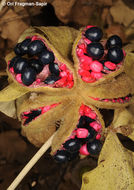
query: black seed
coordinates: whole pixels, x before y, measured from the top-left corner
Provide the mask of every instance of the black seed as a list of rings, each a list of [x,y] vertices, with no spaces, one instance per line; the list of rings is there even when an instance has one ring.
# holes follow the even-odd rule
[[[107,55],[107,59],[112,62],[117,64],[121,62],[122,61],[124,56],[123,53],[122,49],[118,47],[112,47],[114,48],[110,48],[108,51]]]
[[[51,73],[57,76],[59,76],[60,72],[58,64],[54,63],[50,63],[49,65],[49,69]]]
[[[15,54],[19,56],[25,55],[21,52],[20,47],[21,43],[19,43],[15,46],[14,50]]]
[[[29,123],[33,120],[31,117],[29,117],[25,120],[24,125],[25,125]]]
[[[88,29],[85,31],[85,34],[86,38],[87,38],[92,41],[95,42],[96,42],[100,41],[103,35],[103,33],[101,29],[97,27],[92,27]]]
[[[92,57],[93,59],[97,59],[97,60],[101,58],[102,57],[104,53],[104,49],[101,43],[97,42],[94,42],[87,45],[87,52],[88,56]]]
[[[22,73],[25,68],[28,67],[28,63],[26,58],[23,58],[21,57],[17,59],[13,66],[14,70],[14,71],[16,74],[21,73]]]
[[[79,151],[80,147],[80,144],[78,140],[76,139],[69,139],[71,140],[67,140],[63,145],[63,146],[67,151],[71,152],[75,152]]]
[[[79,154],[79,152],[76,152],[72,153],[68,152],[67,158],[69,162],[70,161],[76,158]]]
[[[66,162],[67,161],[67,157],[68,155],[67,151],[63,150],[58,150],[56,154],[55,153],[54,158],[57,162],[62,163]]]
[[[25,84],[27,86],[31,85],[36,79],[36,74],[37,74],[34,68],[30,67],[26,67],[28,68],[25,68],[23,72],[21,77],[23,84]]]
[[[44,83],[49,85],[52,84],[53,84],[61,78],[59,77],[54,75],[50,75],[45,79]]]
[[[89,124],[94,121],[96,120],[90,118],[86,116],[81,116],[79,120],[79,122],[77,126],[77,128],[87,128],[88,129],[90,127]]]
[[[31,42],[28,47],[28,54],[31,55],[35,55],[41,53],[41,52],[45,47],[44,43],[40,40],[35,40]]]
[[[115,46],[122,48],[122,41],[120,37],[116,35],[111,36],[107,41],[107,45],[106,43],[107,48],[108,48],[117,47]]]
[[[21,52],[23,55],[28,53],[28,45],[30,44],[31,40],[32,39],[25,39],[25,40],[21,42],[19,48]]]
[[[15,62],[22,57],[16,56],[15,57],[11,59],[9,66],[9,68],[13,67]]]
[[[94,128],[90,127],[89,127],[88,131],[89,131],[88,135],[85,139],[86,142],[93,142],[91,141],[95,140],[97,133]]]
[[[46,65],[50,63],[53,63],[55,58],[54,59],[54,55],[53,52],[51,52],[47,50],[43,50],[39,56],[39,59],[42,64]]]
[[[35,69],[37,73],[37,74],[41,72],[43,70],[43,66],[39,61],[38,59],[32,59],[29,61],[29,65]]]
[[[101,152],[102,145],[100,141],[98,140],[94,140],[94,141],[90,143],[91,142],[87,143],[87,149],[90,154],[95,155],[99,154],[100,150]]]

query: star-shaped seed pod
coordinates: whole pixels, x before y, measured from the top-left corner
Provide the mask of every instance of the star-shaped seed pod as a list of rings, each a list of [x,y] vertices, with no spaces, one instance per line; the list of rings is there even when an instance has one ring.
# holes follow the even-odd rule
[[[102,31],[98,28],[93,26],[89,26],[79,32],[67,27],[36,27],[26,30],[19,40],[13,52],[6,57],[7,65],[7,71],[9,78],[9,86],[4,89],[0,92],[0,96],[1,102],[10,102],[16,100],[17,116],[22,124],[22,134],[26,136],[30,142],[39,147],[57,130],[56,134],[53,139],[51,147],[51,153],[57,162],[64,162],[72,159],[78,155],[96,155],[100,152],[105,133],[105,125],[102,116],[99,111],[99,108],[113,109],[118,108],[125,107],[133,103],[134,99],[133,95],[134,91],[133,84],[133,79],[128,75],[126,70],[124,69],[127,57],[122,49],[122,43],[120,38],[114,36],[106,40],[99,42],[102,37]],[[74,65],[69,59],[72,50]],[[72,49],[72,42],[76,39]],[[129,65],[133,64],[131,60]]]

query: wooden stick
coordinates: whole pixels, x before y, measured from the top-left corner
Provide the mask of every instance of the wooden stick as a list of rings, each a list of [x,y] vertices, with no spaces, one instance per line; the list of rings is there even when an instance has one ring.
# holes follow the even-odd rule
[[[57,132],[55,132],[38,151],[27,164],[22,170],[12,183],[8,188],[7,190],[14,190],[22,180],[29,171],[41,157],[47,150],[51,145],[52,143],[53,138],[56,133]]]

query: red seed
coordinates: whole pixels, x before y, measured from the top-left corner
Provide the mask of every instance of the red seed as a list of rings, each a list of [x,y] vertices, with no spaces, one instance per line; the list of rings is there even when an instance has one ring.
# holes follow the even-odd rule
[[[17,74],[16,76],[16,80],[20,83],[22,83],[21,74]]]
[[[86,46],[83,42],[82,44],[80,44],[79,43],[78,48],[83,50],[84,53],[87,53]]]
[[[83,103],[80,107],[79,111],[80,115],[84,115],[84,113],[85,105]]]
[[[67,68],[65,64],[61,64],[60,67],[61,70],[66,71]]]
[[[86,28],[88,29],[95,26],[91,25],[87,25]]]
[[[111,70],[115,70],[116,68],[116,64],[113,63],[109,61],[106,61],[104,64],[105,66]]]
[[[60,77],[67,77],[67,72],[66,71],[62,71],[61,73],[60,71]]]
[[[87,144],[83,144],[85,145],[82,145],[79,151],[81,155],[89,155],[89,153],[87,149]]]
[[[91,76],[99,80],[100,79],[103,77],[102,73],[92,72],[91,71]]]
[[[66,79],[68,78],[64,77],[59,80],[55,82],[56,87],[65,87],[66,85],[66,81],[67,83]]]
[[[38,78],[37,80],[36,78],[36,82],[38,85],[41,81],[42,80]]]
[[[84,128],[78,128],[76,132],[77,139],[78,138],[86,138],[88,135],[88,130]]]
[[[73,81],[69,81],[67,84],[67,88],[72,88],[74,84],[74,82]]]
[[[91,112],[91,108],[90,108],[87,106],[85,106],[84,111],[85,115],[86,113],[90,113]]]
[[[84,55],[84,51],[81,49],[77,49],[76,52],[78,57],[80,57]]]
[[[88,40],[90,39],[84,38],[84,42],[87,44],[89,44],[93,41]]]
[[[50,105],[43,107],[42,110],[41,114],[42,114],[48,111],[48,109],[49,111],[51,107],[50,106]]]
[[[83,64],[82,62],[80,65],[81,69],[89,71],[90,69],[90,65],[86,63]]]
[[[92,76],[86,77],[88,76],[83,76],[82,79],[84,82],[89,83],[95,82],[95,78],[91,77]]]
[[[98,72],[98,73],[102,71],[103,67],[103,66],[100,62],[96,61],[93,61],[90,65],[91,70],[94,72]]]
[[[69,73],[68,72],[67,80],[69,81],[73,81],[73,75]]]
[[[98,135],[97,133],[96,138],[98,141],[101,137],[101,135],[99,134]]]
[[[97,118],[96,117],[96,113],[95,113],[91,111],[92,112],[86,113],[85,114],[85,115],[93,119]]]
[[[14,70],[13,67],[9,69],[12,74],[14,74]]]
[[[86,70],[82,69],[79,69],[78,72],[81,76],[88,77],[90,77],[90,72]]]
[[[80,62],[85,64],[89,64],[89,66],[92,62],[92,58],[85,55],[84,55],[80,58]]]
[[[90,126],[94,128],[97,132],[100,131],[100,130],[102,127],[100,124],[95,121],[91,123],[90,122]]]

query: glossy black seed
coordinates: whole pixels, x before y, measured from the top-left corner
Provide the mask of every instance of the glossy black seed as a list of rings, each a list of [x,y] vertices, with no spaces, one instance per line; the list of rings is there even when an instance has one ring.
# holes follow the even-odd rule
[[[13,67],[15,62],[20,58],[22,57],[16,56],[15,57],[11,59],[9,66],[9,68]]]
[[[51,73],[57,76],[59,76],[60,72],[58,64],[54,63],[50,63],[49,65],[49,69]]]
[[[116,47],[116,46],[121,48],[122,46],[122,41],[120,37],[116,35],[111,36],[109,39],[108,39],[106,44],[107,48],[109,48]]]
[[[90,118],[86,116],[81,116],[79,120],[79,122],[77,126],[77,128],[87,128],[88,129],[89,128],[89,124],[94,121],[96,120]]]
[[[31,67],[26,67],[23,72],[21,78],[24,85],[28,86],[32,84],[36,79],[36,74],[37,74],[35,69]]]
[[[91,141],[95,140],[97,133],[94,128],[90,127],[89,127],[88,131],[89,131],[88,135],[85,139],[86,142],[93,142]]]
[[[70,161],[76,158],[79,154],[79,152],[75,152],[71,153],[69,151],[67,157],[68,161]]]
[[[80,144],[78,140],[76,139],[70,139],[66,141],[63,145],[63,146],[67,151],[71,152],[75,152],[79,151],[80,147]]]
[[[21,53],[20,47],[21,43],[19,43],[15,46],[14,50],[15,54],[19,56],[20,56],[24,55],[22,51]]]
[[[24,114],[24,116],[29,117],[25,120],[24,125],[25,125],[32,121],[34,119],[41,114],[41,109],[37,109],[39,110],[34,110],[27,114]]]
[[[45,79],[44,83],[49,85],[52,84],[53,84],[61,78],[59,77],[54,75],[50,75]]]
[[[28,54],[31,55],[35,55],[41,53],[41,52],[45,47],[44,43],[40,40],[35,40],[31,42],[28,47]]]
[[[51,52],[47,50],[43,50],[39,56],[39,59],[42,64],[46,65],[50,63],[53,63],[55,58],[54,59],[54,55],[53,52]]]
[[[38,59],[32,59],[30,60],[29,61],[29,65],[35,69],[37,73],[37,74],[41,72],[42,71],[44,66],[40,63]]]
[[[108,51],[107,55],[107,59],[112,62],[117,64],[121,62],[122,61],[124,56],[123,53],[122,49],[118,47],[112,47],[114,48],[110,48]]]
[[[100,150],[101,152],[102,145],[100,141],[98,140],[94,140],[94,141],[90,143],[91,142],[87,143],[87,149],[90,154],[95,155],[99,154]]]
[[[96,42],[100,41],[103,35],[103,33],[101,29],[97,27],[92,27],[88,29],[85,31],[85,34],[86,38],[87,38],[92,41],[95,42]]]
[[[21,57],[17,59],[13,66],[14,70],[14,71],[16,74],[21,73],[22,73],[25,68],[28,67],[28,63],[26,58],[23,58]]]
[[[31,39],[25,39],[25,40],[21,42],[19,48],[21,52],[23,55],[28,53],[28,47],[31,41]]]
[[[56,154],[55,153],[54,158],[57,162],[62,163],[66,162],[68,159],[67,158],[68,154],[67,151],[63,150],[58,150]]]
[[[97,59],[97,60],[101,58],[102,57],[104,53],[104,49],[101,43],[97,42],[94,42],[87,45],[87,52],[88,56],[92,57],[93,59]]]

